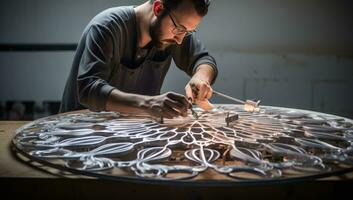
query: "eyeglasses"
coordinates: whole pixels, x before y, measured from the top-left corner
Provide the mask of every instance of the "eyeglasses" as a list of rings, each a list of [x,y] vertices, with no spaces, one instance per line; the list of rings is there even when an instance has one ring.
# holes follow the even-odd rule
[[[188,31],[183,25],[178,24],[176,19],[175,18],[175,17],[169,8],[164,4],[163,4],[166,9],[168,12],[169,17],[171,18],[172,22],[173,23],[175,27],[173,28],[172,33],[175,35],[181,36],[182,35],[188,36],[197,31],[195,30]]]

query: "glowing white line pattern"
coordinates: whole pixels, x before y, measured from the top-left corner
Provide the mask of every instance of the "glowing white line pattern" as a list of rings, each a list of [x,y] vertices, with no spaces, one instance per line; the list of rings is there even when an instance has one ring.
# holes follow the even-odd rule
[[[321,113],[285,108],[262,106],[260,112],[250,113],[242,111],[241,106],[231,105],[218,105],[216,109],[208,112],[198,111],[200,115],[196,121],[191,114],[185,118],[165,119],[163,125],[153,119],[145,116],[129,116],[111,112],[90,112],[52,116],[35,121],[17,130],[13,140],[13,145],[30,157],[53,163],[60,159],[65,167],[81,171],[97,172],[113,176],[112,171],[116,168],[122,169],[132,176],[155,179],[194,179],[210,170],[224,176],[229,180],[269,180],[308,176],[352,168],[353,164],[353,125],[352,120],[336,116]],[[239,119],[227,125],[225,118],[228,113],[239,114]]]

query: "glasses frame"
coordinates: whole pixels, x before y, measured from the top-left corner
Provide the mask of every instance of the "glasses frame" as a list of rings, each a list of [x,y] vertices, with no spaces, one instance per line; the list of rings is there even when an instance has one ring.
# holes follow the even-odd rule
[[[170,9],[164,4],[163,4],[166,9],[168,13],[168,15],[170,18],[174,26],[175,26],[172,31],[173,34],[176,35],[180,36],[185,34],[185,37],[190,35],[196,32],[196,30],[193,30],[189,31],[182,25],[178,23],[177,22],[176,18]]]

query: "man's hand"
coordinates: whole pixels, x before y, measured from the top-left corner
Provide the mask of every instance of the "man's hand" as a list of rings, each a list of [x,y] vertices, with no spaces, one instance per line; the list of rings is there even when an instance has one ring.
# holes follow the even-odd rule
[[[153,96],[146,101],[147,103],[146,112],[151,115],[157,117],[173,118],[175,117],[182,116],[186,117],[187,115],[187,110],[189,106],[189,103],[184,95],[179,94],[171,92],[168,92],[161,95],[155,96]]]
[[[213,108],[213,106],[208,100],[212,95],[213,91],[210,85],[210,83],[213,79],[215,75],[215,71],[214,71],[213,67],[207,64],[202,64],[198,66],[197,67],[194,74],[188,84],[186,85],[185,90],[187,98],[191,98],[193,103],[195,103],[201,108],[205,110],[209,110]]]
[[[195,103],[201,108],[205,110],[209,110],[213,108],[213,105],[207,100],[210,98],[211,98],[213,91],[210,85],[207,81],[204,81],[195,77],[193,77],[186,86],[185,89],[186,95],[188,99],[192,99],[192,102]]]
[[[185,89],[186,94],[187,98],[191,98],[193,102],[200,101],[208,100],[212,95],[213,90],[212,89],[210,85],[207,81],[202,80],[195,77],[193,77],[186,86]]]

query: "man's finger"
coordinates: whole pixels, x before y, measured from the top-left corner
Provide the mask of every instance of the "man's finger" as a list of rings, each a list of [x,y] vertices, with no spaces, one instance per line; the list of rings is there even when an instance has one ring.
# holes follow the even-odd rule
[[[207,100],[203,100],[205,101],[198,101],[196,102],[198,106],[204,110],[207,110],[205,111],[213,109],[214,106]]]
[[[167,118],[171,118],[175,117],[180,116],[179,112],[178,112],[172,108],[167,104],[165,104],[162,108],[163,116]]]
[[[171,93],[173,92],[169,93],[168,92],[167,97],[170,99],[178,102],[182,104],[183,106],[188,107],[189,102],[188,102],[187,98],[183,95],[176,93]]]
[[[194,101],[194,99],[192,90],[189,84],[187,84],[185,88],[186,97],[187,99],[191,98],[193,103]]]
[[[171,99],[167,99],[165,102],[168,106],[176,110],[180,113],[185,112],[183,111],[187,109],[187,105],[186,105],[182,103]]]
[[[194,101],[199,98],[200,91],[198,87],[194,84],[189,84],[191,88],[192,92],[193,99]]]
[[[205,98],[207,97],[208,90],[208,86],[206,84],[202,84],[200,87],[200,94],[198,100],[202,101],[206,99]]]
[[[209,90],[206,96],[206,98],[207,100],[211,98],[213,94],[213,90],[210,86],[209,89]]]

